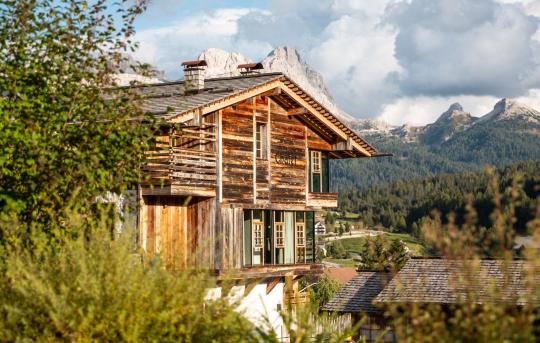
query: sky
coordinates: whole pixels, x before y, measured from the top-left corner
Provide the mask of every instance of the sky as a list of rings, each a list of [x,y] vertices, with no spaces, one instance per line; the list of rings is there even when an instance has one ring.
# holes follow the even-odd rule
[[[404,124],[421,125],[432,122],[453,103],[458,102],[472,115],[481,116],[489,112],[500,98],[510,97],[540,110],[540,0],[265,0],[254,1],[208,0],[151,0],[148,10],[138,19],[136,38],[141,45],[134,58],[154,65],[170,79],[181,78],[180,62],[197,58],[200,52],[211,47],[240,53],[254,61],[262,60],[272,49],[281,46],[295,47],[307,63],[322,75],[328,88],[341,108],[356,118],[370,118],[385,121],[395,125]]]

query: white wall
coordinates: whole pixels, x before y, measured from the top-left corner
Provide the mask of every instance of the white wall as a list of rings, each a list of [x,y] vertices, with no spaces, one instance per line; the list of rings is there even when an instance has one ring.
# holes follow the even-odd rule
[[[267,284],[263,283],[258,284],[247,294],[245,294],[245,286],[241,285],[232,287],[227,297],[230,301],[239,303],[237,310],[245,315],[246,318],[258,327],[268,330],[270,329],[274,330],[278,337],[283,337],[287,336],[283,325],[283,321],[278,309],[278,305],[283,310],[284,283],[280,281],[272,290],[269,294],[266,294]],[[207,290],[206,300],[217,299],[224,295],[221,288],[219,287]]]
[[[272,290],[269,294],[266,294],[267,283],[263,283],[256,285],[249,294],[245,295],[239,305],[238,310],[243,312],[248,320],[249,320],[255,325],[269,329],[273,329],[279,337],[284,336],[285,330],[283,326],[283,321],[278,309],[278,303],[282,309],[283,306],[284,283],[279,282]]]

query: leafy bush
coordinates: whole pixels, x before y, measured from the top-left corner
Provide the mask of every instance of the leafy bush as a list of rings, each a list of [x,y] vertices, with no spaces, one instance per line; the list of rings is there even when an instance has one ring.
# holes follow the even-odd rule
[[[65,240],[60,250],[50,249],[43,234],[34,237],[35,246],[42,247],[32,251],[12,250],[6,258],[6,272],[0,283],[0,336],[7,341],[84,341],[119,342],[149,341],[172,342],[225,342],[254,341],[254,330],[250,323],[225,300],[205,301],[206,290],[215,285],[215,281],[206,275],[191,271],[174,274],[163,268],[158,258],[144,265],[140,254],[133,253],[132,236],[126,233],[112,239],[106,226],[103,230],[95,227],[94,232],[88,236]]]

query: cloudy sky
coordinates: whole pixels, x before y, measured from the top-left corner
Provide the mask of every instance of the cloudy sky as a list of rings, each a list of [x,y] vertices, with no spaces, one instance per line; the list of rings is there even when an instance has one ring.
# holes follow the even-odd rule
[[[254,61],[261,60],[275,47],[288,45],[297,49],[308,64],[322,74],[333,96],[345,111],[358,118],[376,118],[395,124],[424,124],[432,121],[453,102],[460,102],[466,110],[477,116],[487,113],[499,98],[510,97],[540,109],[540,0],[271,0],[265,1],[153,0],[145,14],[139,20],[137,37],[140,43],[137,59],[154,64],[172,80],[181,76],[180,61],[196,58],[201,51],[213,47],[241,53]]]

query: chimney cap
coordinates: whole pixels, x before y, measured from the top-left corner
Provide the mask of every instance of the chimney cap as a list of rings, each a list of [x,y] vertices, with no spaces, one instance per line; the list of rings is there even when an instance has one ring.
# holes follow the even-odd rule
[[[264,69],[262,63],[258,62],[256,63],[252,63],[240,64],[236,67],[239,69],[243,69],[254,70]]]
[[[191,61],[183,61],[181,65],[185,67],[183,68],[198,67],[207,66],[207,64],[205,60],[193,60]]]

